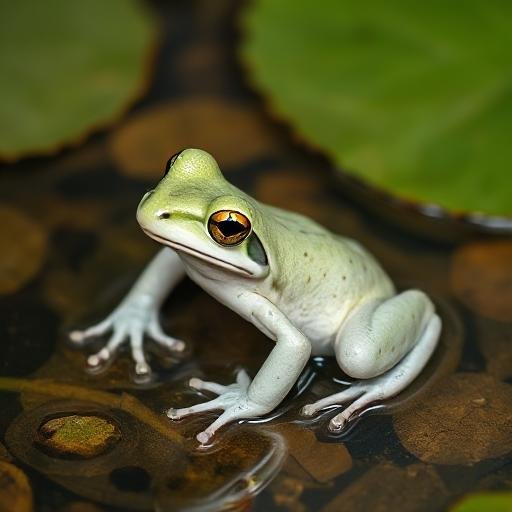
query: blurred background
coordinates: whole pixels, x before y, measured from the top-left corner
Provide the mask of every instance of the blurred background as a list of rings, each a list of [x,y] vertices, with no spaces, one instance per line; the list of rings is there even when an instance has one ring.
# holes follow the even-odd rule
[[[59,0],[0,3],[0,511],[44,511],[173,510],[177,508],[310,511],[371,510],[510,510],[512,475],[512,173],[510,63],[512,5],[502,0],[427,3],[327,0],[321,4],[292,0],[91,1],[82,3]],[[342,439],[327,435],[328,414],[311,424],[300,423],[299,405],[340,388],[337,367],[328,361],[312,361],[303,378],[310,386],[295,390],[273,420],[257,425],[232,425],[212,453],[198,454],[189,439],[205,418],[170,427],[160,413],[172,403],[189,403],[197,397],[185,386],[189,376],[202,374],[230,382],[232,370],[241,365],[254,374],[272,346],[265,337],[189,282],[182,284],[164,307],[164,329],[192,344],[191,355],[179,362],[153,355],[157,378],[148,388],[134,385],[127,353],[99,376],[85,373],[85,355],[66,345],[66,330],[101,319],[116,303],[158,247],[140,232],[134,216],[139,199],[161,178],[168,157],[187,146],[212,152],[228,180],[260,200],[307,215],[336,232],[360,240],[382,263],[399,288],[421,288],[434,298],[445,325],[440,350],[414,388],[366,416]],[[40,441],[42,424],[74,414],[87,423],[78,430],[61,423],[54,430],[67,440],[65,449]]]

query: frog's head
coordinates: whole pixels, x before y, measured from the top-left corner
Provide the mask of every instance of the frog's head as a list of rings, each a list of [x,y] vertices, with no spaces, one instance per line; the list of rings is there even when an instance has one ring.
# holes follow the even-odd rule
[[[155,189],[145,194],[138,207],[137,219],[144,232],[154,239],[180,252],[200,260],[208,266],[220,267],[250,278],[258,278],[266,276],[269,271],[267,256],[264,247],[257,234],[257,226],[261,224],[261,216],[255,203],[251,198],[225,180],[215,160],[210,154],[198,149],[186,149],[173,156],[168,162],[164,176]]]

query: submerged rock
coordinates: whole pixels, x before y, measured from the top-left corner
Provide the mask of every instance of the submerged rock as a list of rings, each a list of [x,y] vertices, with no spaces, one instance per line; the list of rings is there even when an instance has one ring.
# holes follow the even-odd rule
[[[24,472],[19,468],[14,465],[0,460],[0,511],[5,512],[33,512],[33,498],[31,486]]]
[[[275,148],[275,140],[261,116],[236,102],[223,100],[208,96],[199,96],[192,99],[183,99],[177,102],[173,101],[150,107],[134,115],[121,127],[110,136],[109,143],[110,152],[120,171],[131,177],[153,180],[161,175],[163,166],[169,157],[181,148],[190,147],[202,148],[214,154],[220,165],[224,169],[246,164],[249,161],[265,155]]]
[[[487,318],[505,322],[512,322],[512,282],[510,268],[510,262],[512,258],[512,243],[508,240],[494,240],[474,242],[461,247],[455,253],[452,264],[451,281],[453,290],[459,299],[472,310]]]
[[[439,475],[434,467],[419,462],[411,464],[406,467],[397,467],[388,462],[381,462],[344,488],[335,498],[322,508],[320,512],[348,512],[359,511],[386,512],[390,510],[399,510],[403,512],[429,512],[433,510],[444,510],[444,504],[447,498],[447,490]]]
[[[106,418],[92,415],[69,415],[49,420],[43,424],[38,431],[37,445],[57,456],[88,459],[98,456],[119,441],[121,434],[117,426]]]
[[[284,436],[287,442],[289,453],[310,476],[317,482],[325,483],[350,470],[352,466],[352,459],[350,454],[344,444],[339,442],[335,443],[327,443],[318,441],[313,431],[293,424],[282,423],[276,426],[274,429]]]
[[[512,448],[512,386],[497,380],[489,375],[478,373],[459,373],[446,378],[411,407],[395,415],[394,420],[394,428],[401,442],[406,449],[424,462],[451,465],[476,463],[484,459],[498,457],[509,453]]]

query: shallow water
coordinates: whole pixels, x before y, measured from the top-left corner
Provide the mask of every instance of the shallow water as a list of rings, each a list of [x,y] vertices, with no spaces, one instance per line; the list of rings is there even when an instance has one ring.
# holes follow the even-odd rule
[[[97,134],[83,145],[46,159],[33,159],[5,167],[0,176],[0,232],[22,234],[25,253],[2,237],[3,258],[15,258],[17,271],[0,278],[0,340],[0,435],[0,458],[20,466],[30,482],[38,511],[211,509],[321,511],[393,509],[444,510],[470,491],[508,489],[512,482],[512,276],[509,263],[512,253],[512,239],[483,239],[440,243],[397,229],[384,218],[369,213],[336,187],[327,162],[292,140],[287,130],[265,115],[262,101],[250,90],[233,56],[233,7],[227,2],[186,2],[156,7],[165,25],[165,36],[153,83],[147,96],[111,131]],[[341,389],[348,382],[331,359],[312,359],[292,393],[271,417],[226,427],[208,448],[198,450],[194,436],[216,416],[209,413],[172,423],[162,413],[171,406],[187,405],[204,398],[186,385],[191,375],[228,383],[239,366],[254,376],[272,346],[265,336],[188,281],[182,282],[163,307],[163,321],[166,331],[187,341],[191,349],[180,362],[155,351],[152,357],[153,381],[141,385],[133,382],[132,364],[127,352],[97,375],[85,372],[85,355],[66,344],[67,330],[99,320],[111,310],[157,247],[139,231],[134,219],[135,207],[143,193],[159,178],[159,170],[135,172],[126,162],[145,162],[156,151],[176,152],[182,120],[189,119],[189,145],[203,145],[218,157],[229,179],[261,200],[306,214],[335,231],[360,240],[382,263],[400,289],[419,287],[433,297],[444,324],[440,346],[424,372],[408,390],[384,404],[375,404],[340,435],[329,434],[326,424],[335,413],[332,409],[309,421],[299,416],[300,406]],[[95,439],[99,452],[86,459],[54,454],[35,442],[48,420],[73,415],[101,418],[121,433],[102,449],[102,440]],[[163,111],[168,135],[159,138],[150,152],[136,141],[152,137]],[[237,130],[220,120],[237,118]],[[136,133],[132,140],[125,134],[128,128]]]

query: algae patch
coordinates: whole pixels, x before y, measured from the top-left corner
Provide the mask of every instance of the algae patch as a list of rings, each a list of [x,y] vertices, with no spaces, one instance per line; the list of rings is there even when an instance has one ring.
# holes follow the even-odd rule
[[[119,441],[121,437],[121,433],[116,425],[104,418],[97,416],[68,415],[63,417],[54,418],[44,423],[38,431],[36,443],[45,450],[57,456],[87,459],[98,456]]]

